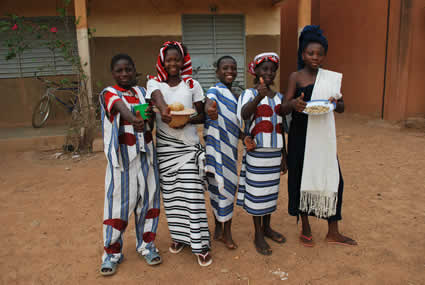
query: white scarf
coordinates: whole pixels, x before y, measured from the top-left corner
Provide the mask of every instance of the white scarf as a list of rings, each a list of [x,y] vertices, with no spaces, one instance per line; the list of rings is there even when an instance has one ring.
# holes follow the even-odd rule
[[[335,121],[333,112],[315,116],[309,116],[307,126],[305,150],[304,160],[301,184],[301,193],[299,209],[303,212],[314,213],[316,217],[325,218],[335,215],[338,195],[337,195],[339,183],[339,170],[337,158],[337,149],[336,140]],[[311,100],[328,99],[332,97],[339,100],[342,96],[340,92],[342,77],[343,74],[323,69],[319,69],[313,90]]]

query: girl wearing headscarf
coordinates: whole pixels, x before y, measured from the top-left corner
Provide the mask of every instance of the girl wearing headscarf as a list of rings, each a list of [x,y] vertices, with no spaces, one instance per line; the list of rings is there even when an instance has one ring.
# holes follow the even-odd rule
[[[328,51],[328,43],[318,26],[306,26],[299,37],[298,62],[298,71],[291,74],[289,78],[289,84],[286,97],[281,107],[283,114],[293,113],[288,138],[288,192],[289,196],[288,207],[289,214],[297,217],[301,216],[302,226],[302,231],[300,235],[300,240],[305,246],[312,247],[314,244],[308,216],[311,215],[328,220],[328,227],[327,242],[332,243],[338,243],[346,245],[356,245],[355,241],[339,233],[338,222],[341,218],[342,197],[344,184],[337,157],[335,123],[333,112],[314,116],[302,113],[308,101],[313,100],[328,100],[335,104],[335,111],[341,114],[344,110],[344,102],[340,91],[342,78],[342,74],[320,68]]]
[[[255,149],[245,148],[240,177],[237,204],[243,207],[247,213],[252,215],[255,229],[255,238],[254,242],[257,252],[264,255],[269,255],[273,252],[264,238],[269,238],[278,243],[283,243],[287,240],[283,235],[273,230],[270,225],[271,213],[276,210],[279,188],[281,169],[286,168],[284,151],[285,145],[283,133],[285,120],[282,116],[280,107],[284,96],[280,93],[273,90],[272,86],[279,66],[279,58],[276,53],[268,52],[257,55],[249,66],[249,72],[255,76],[254,83],[256,87],[245,90],[239,98],[237,114],[239,122],[246,135],[252,138],[255,144]]]
[[[180,42],[164,42],[160,50],[156,66],[158,73],[157,77],[151,77],[147,84],[147,99],[151,99],[161,115],[157,117],[157,125],[156,140],[158,163],[163,201],[169,229],[172,241],[169,252],[177,254],[186,246],[190,246],[193,253],[197,256],[198,262],[201,266],[208,266],[213,262],[210,253],[210,235],[208,225],[204,194],[205,182],[203,171],[205,158],[204,149],[200,143],[195,124],[199,124],[204,122],[203,102],[204,98],[203,90],[198,82],[191,78],[192,68],[190,56],[186,49]],[[167,105],[180,102],[186,108],[196,108],[197,116],[192,116],[187,124],[178,128],[173,128],[168,125],[171,121],[170,109]]]

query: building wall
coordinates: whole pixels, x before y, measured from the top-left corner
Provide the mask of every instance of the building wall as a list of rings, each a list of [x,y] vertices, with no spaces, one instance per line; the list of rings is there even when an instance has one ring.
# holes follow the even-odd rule
[[[425,47],[425,1],[421,0],[413,0],[411,9],[412,41],[411,51],[409,71],[409,77],[407,99],[407,106],[406,115],[407,117],[418,116],[425,116],[425,98],[424,94],[425,88],[425,55],[424,51]]]
[[[216,14],[244,14],[246,26],[246,62],[249,63],[256,54],[266,51],[280,52],[280,10],[277,6],[273,6],[273,0],[216,0],[212,6],[212,1],[186,0],[163,0],[159,1],[137,0],[90,0],[88,4],[88,24],[91,29],[95,29],[94,36],[90,41],[93,81],[96,90],[113,83],[110,73],[110,59],[117,53],[127,53],[132,56],[135,61],[138,72],[143,73],[138,84],[145,85],[146,75],[151,74],[155,75],[155,64],[159,48],[165,40],[182,40],[182,26],[181,19],[183,14],[211,14],[211,6],[216,7]],[[33,79],[25,79],[0,79],[0,86],[6,89],[8,94],[15,94],[15,100],[8,101],[8,108],[13,111],[0,114],[1,125],[31,125],[32,108],[38,100],[43,89],[39,82]],[[27,17],[46,16],[58,16],[56,9],[62,7],[62,0],[50,0],[38,1],[37,5],[29,4],[30,0],[1,0],[0,5],[0,14],[11,13]],[[61,107],[55,106],[57,118],[49,122],[61,123],[68,117]],[[251,76],[247,75],[248,87],[252,86]],[[276,83],[276,89],[280,85],[278,73]],[[25,114],[19,115],[20,109],[25,109]],[[70,14],[74,9],[70,7]]]
[[[340,1],[336,0],[321,0],[320,5],[320,24],[329,42],[329,47],[326,65],[329,69],[343,73],[342,93],[343,93],[347,111],[371,115],[379,117],[382,110],[385,67],[385,60],[387,25],[388,0],[377,0],[373,1],[361,0]]]
[[[45,89],[44,84],[33,78],[17,78],[13,79],[0,79],[0,86],[3,95],[2,100],[3,111],[0,114],[0,127],[25,126],[30,126],[32,117],[33,108],[44,93]],[[59,16],[57,9],[63,7],[62,0],[49,0],[37,1],[36,5],[33,4],[29,5],[27,0],[2,0],[0,3],[0,15],[10,14],[11,13],[16,15],[29,17],[50,16]],[[63,106],[54,101],[51,115],[49,117],[47,124],[62,124],[68,121],[70,115]],[[50,80],[60,80],[62,77],[49,77]],[[73,13],[73,8],[71,4],[69,12]],[[61,96],[65,94],[57,94]]]
[[[383,117],[384,95],[388,106],[388,101],[398,100],[394,105],[399,105],[398,101],[404,104],[401,108],[385,108],[386,118],[392,118],[405,119],[411,116],[425,116],[425,98],[422,94],[425,87],[425,69],[424,65],[425,55],[423,51],[425,47],[425,2],[421,0],[401,0],[391,1],[391,19],[388,18],[388,0],[348,0],[344,1],[334,0],[312,0],[312,24],[320,24],[329,42],[329,50],[324,67],[343,73],[342,91],[346,104],[346,110],[350,112],[371,115],[377,117]],[[281,67],[282,72],[281,83],[282,89],[286,88],[288,75],[296,69],[297,35],[297,0],[286,0],[281,6],[281,52],[283,60],[288,64]],[[400,1],[410,10],[403,14],[403,21],[408,23],[406,30],[410,32],[410,43],[405,43],[407,55],[408,75],[402,78],[394,76],[388,74],[399,74],[397,62],[400,55],[399,46],[399,34],[389,38],[387,56],[387,21],[391,20],[400,25],[401,8]],[[398,26],[394,27],[390,21],[390,34],[399,33]],[[407,82],[400,85],[396,83],[407,78]],[[399,87],[401,91],[395,90],[394,85]],[[397,50],[395,57],[393,50]],[[402,94],[392,95],[399,92]]]
[[[284,94],[286,92],[288,85],[288,81],[289,75],[293,72],[297,70],[297,45],[298,37],[297,26],[298,0],[285,0],[281,5],[281,42],[280,49],[281,59],[280,72],[281,76],[280,83],[281,90]]]
[[[159,49],[163,42],[167,40],[182,40],[182,14],[211,14],[211,1],[185,0],[179,1],[169,0],[161,1],[160,5],[153,1],[138,1],[128,0],[116,1],[92,0],[89,4],[89,26],[96,29],[92,47],[93,74],[96,82],[105,85],[112,84],[109,69],[109,62],[112,56],[119,52],[129,53],[135,60],[138,71],[143,74],[139,82],[144,86],[146,79],[146,74],[157,74],[154,67]],[[215,14],[244,14],[246,26],[246,63],[250,62],[256,54],[266,51],[280,52],[280,11],[278,7],[272,5],[272,1],[258,0],[254,1],[234,0],[221,1],[214,1],[216,10]],[[252,86],[251,75],[247,75],[248,88]],[[277,74],[276,87],[278,90],[280,85],[279,79],[281,74]],[[130,5],[132,9],[128,9]]]

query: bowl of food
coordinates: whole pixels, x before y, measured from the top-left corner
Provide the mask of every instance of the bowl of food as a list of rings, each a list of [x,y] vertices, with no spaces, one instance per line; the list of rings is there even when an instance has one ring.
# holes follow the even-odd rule
[[[177,103],[169,104],[168,106],[170,109],[170,114],[172,118],[171,122],[168,125],[172,128],[180,128],[184,126],[189,120],[191,115],[192,115],[197,112],[194,109],[190,108],[185,108],[185,106],[181,103],[175,102]],[[157,112],[159,112],[158,108],[153,109]]]
[[[303,111],[304,114],[311,115],[319,115],[326,114],[332,112],[335,108],[335,104],[332,103],[327,100],[313,100],[306,102],[307,104],[306,108]]]

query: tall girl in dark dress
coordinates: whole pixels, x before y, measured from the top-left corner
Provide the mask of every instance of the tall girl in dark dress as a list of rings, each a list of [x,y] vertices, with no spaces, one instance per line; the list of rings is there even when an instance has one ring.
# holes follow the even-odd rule
[[[297,217],[301,216],[302,226],[302,231],[300,235],[300,241],[306,246],[312,247],[314,244],[308,216],[311,215],[326,219],[329,227],[327,237],[328,243],[338,243],[346,245],[357,245],[356,241],[341,234],[338,229],[338,221],[342,219],[341,214],[343,190],[344,184],[338,162],[335,162],[336,173],[340,177],[334,177],[336,182],[334,201],[336,200],[333,211],[327,211],[333,215],[324,215],[322,211],[318,211],[319,203],[313,199],[306,202],[301,202],[303,171],[306,149],[307,128],[309,119],[309,115],[302,113],[306,106],[306,102],[311,101],[316,82],[319,72],[337,74],[333,72],[321,69],[320,67],[326,55],[328,47],[328,43],[318,26],[306,26],[301,34],[299,41],[298,60],[298,71],[291,74],[289,78],[289,85],[285,100],[281,107],[284,114],[288,114],[292,112],[292,119],[288,139],[288,192],[289,196],[288,207],[289,214]],[[344,102],[341,94],[329,94],[329,100],[335,104],[335,111],[341,114],[344,110]]]

